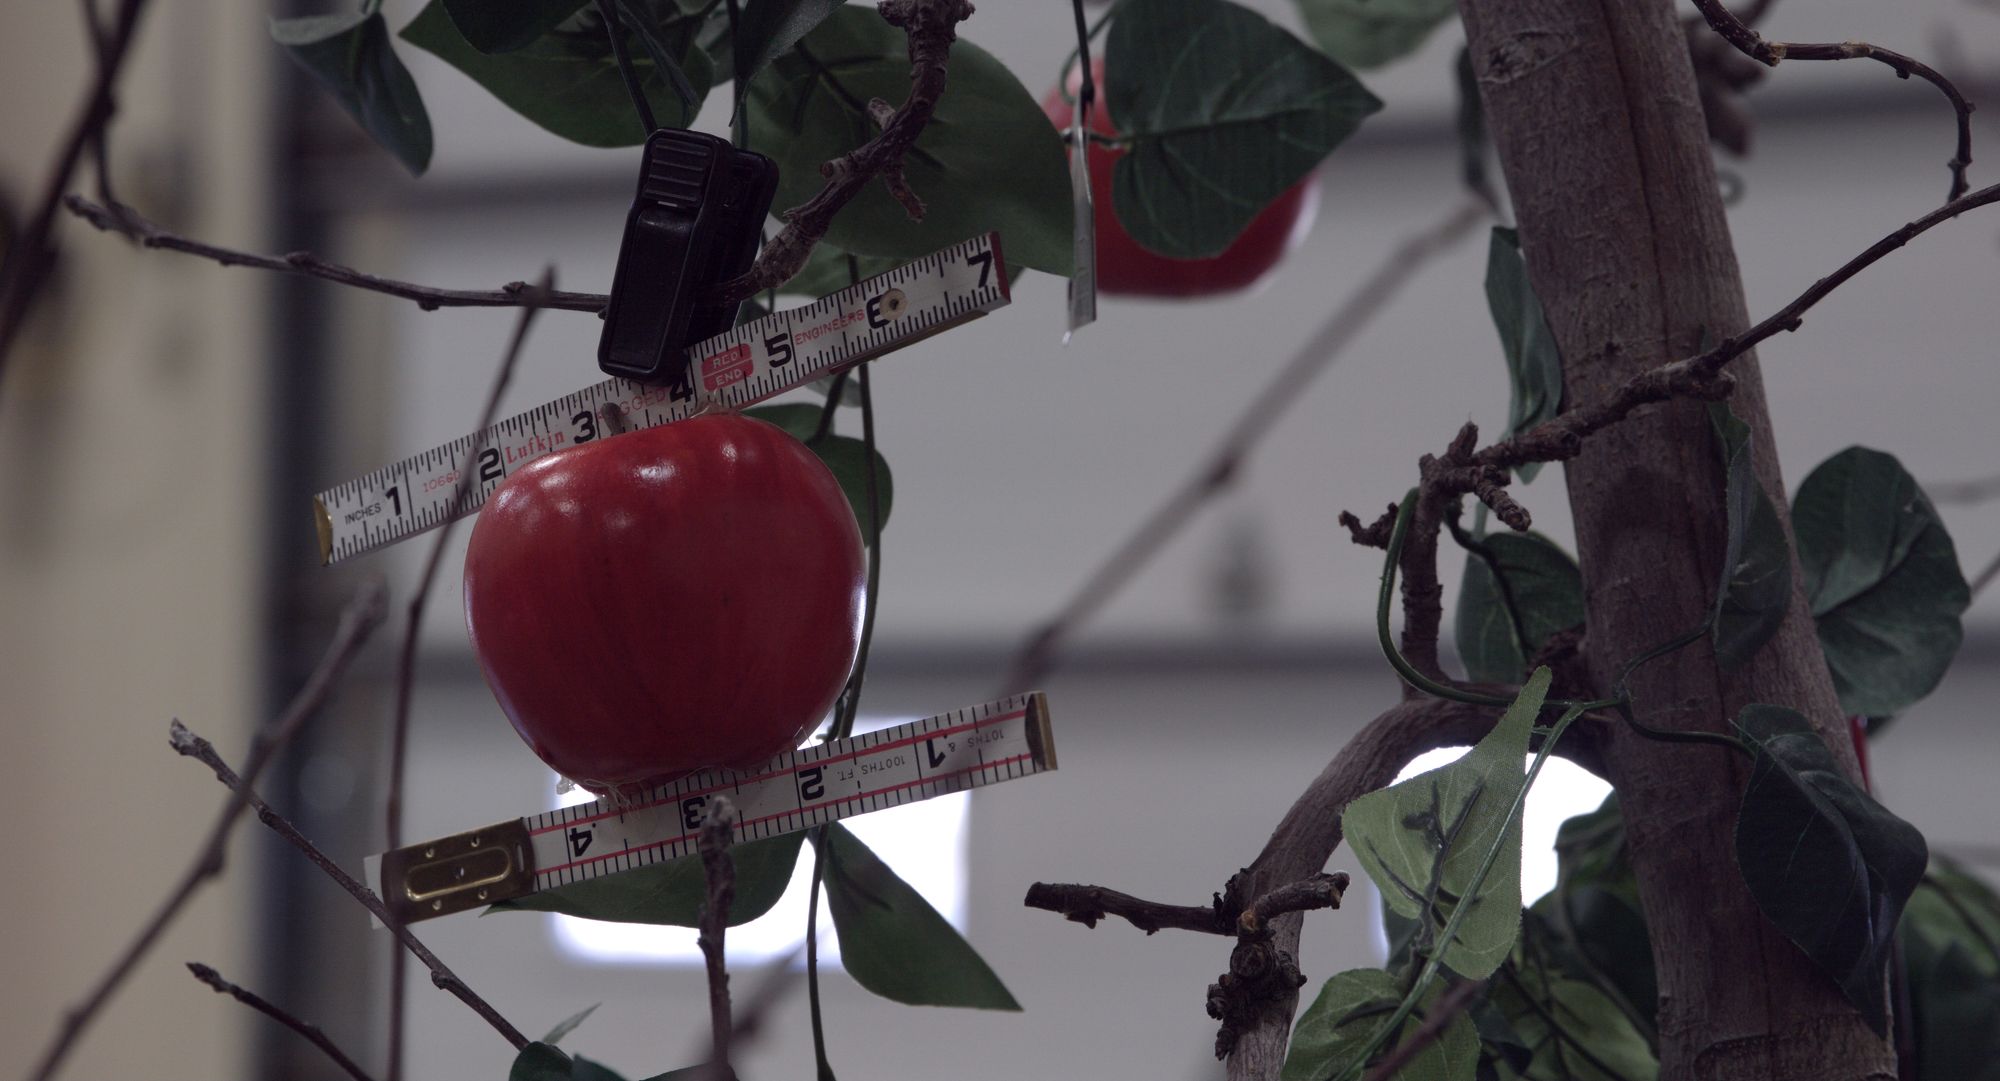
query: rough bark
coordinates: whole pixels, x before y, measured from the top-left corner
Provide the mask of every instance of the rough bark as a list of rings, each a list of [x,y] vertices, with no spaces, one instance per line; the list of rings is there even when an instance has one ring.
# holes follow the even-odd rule
[[[1684,36],[1668,0],[1460,0],[1482,97],[1517,212],[1528,268],[1565,362],[1565,407],[1600,399],[1632,373],[1697,351],[1705,330],[1719,338],[1748,325],[1740,279],[1717,188]],[[1649,742],[1621,730],[1606,743],[1606,765],[1620,795],[1659,972],[1662,1079],[1797,1081],[1895,1077],[1890,1044],[1874,1035],[1832,984],[1756,910],[1736,871],[1731,834],[1746,768],[1725,750]],[[1722,468],[1701,402],[1678,402],[1647,408],[1595,438],[1566,469],[1588,604],[1588,639],[1593,677],[1606,688],[1621,662],[1702,619],[1717,582],[1724,537]],[[1654,663],[1632,680],[1640,719],[1657,727],[1721,730],[1744,703],[1763,700],[1799,708],[1825,735],[1846,730],[1797,584],[1790,612],[1778,635],[1740,671],[1721,673],[1706,642]],[[1790,526],[1756,359],[1746,355],[1729,367],[1739,384],[1731,406],[1752,430],[1759,477]],[[1829,741],[1853,773],[1852,748],[1843,736]]]

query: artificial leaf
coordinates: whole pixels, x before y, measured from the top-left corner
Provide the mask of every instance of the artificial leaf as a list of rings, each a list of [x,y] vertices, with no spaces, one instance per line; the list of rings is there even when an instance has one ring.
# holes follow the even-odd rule
[[[706,897],[706,879],[699,857],[692,854],[666,862],[545,890],[490,906],[485,912],[544,911],[615,922],[695,926]],[[759,917],[776,904],[789,883],[803,839],[800,832],[737,844],[730,849],[736,871],[735,898],[728,912],[728,925],[736,926]]]
[[[1809,603],[1843,709],[1852,715],[1891,716],[1935,689],[1962,641],[1960,617],[1971,597],[1946,528],[1916,482],[1892,455],[1854,446],[1823,462],[1804,480],[1793,502],[1793,520]]]
[[[1735,837],[1738,866],[1763,914],[1837,982],[1877,1032],[1886,1033],[1889,1021],[1883,972],[1900,912],[1925,870],[1928,849],[1920,832],[1882,807],[1845,777],[1829,748],[1801,714],[1779,706],[1751,703],[1738,714],[1737,727],[1753,745],[1756,757],[1739,812]]]
[[[1916,1044],[1916,1081],[1995,1081],[2000,1078],[2000,1027],[1991,1022],[2000,1015],[2000,899],[1986,885],[1949,860],[1936,857],[1905,910],[1898,932],[1903,946],[1913,1017],[1909,1020]]]
[[[1776,507],[1756,476],[1749,427],[1734,415],[1726,401],[1709,404],[1709,414],[1725,463],[1726,542],[1722,574],[1713,611],[1713,640],[1718,662],[1726,671],[1746,663],[1777,631],[1790,604],[1793,583],[1791,555]]]
[[[377,12],[271,20],[271,36],[381,145],[390,151],[413,175],[425,172],[433,150],[432,130],[418,88],[392,47],[384,17]]]
[[[589,146],[610,147],[638,145],[646,137],[596,11],[585,10],[517,50],[491,55],[480,52],[462,36],[439,0],[432,0],[400,34],[407,41],[434,54],[466,74],[514,110],[558,136]],[[630,59],[655,116],[661,123],[686,125],[697,112],[674,87],[672,78],[652,60],[647,40],[628,26]],[[658,43],[681,57],[681,69],[697,93],[705,91],[711,75],[705,53],[693,43],[702,17],[668,6],[669,14],[648,26]]]
[[[1416,51],[1435,28],[1456,13],[1455,0],[1296,0],[1308,30],[1318,45],[1333,57],[1350,66],[1362,69],[1376,67]]]
[[[794,276],[778,288],[779,293],[819,298],[847,287],[856,281],[889,271],[902,264],[906,260],[887,256],[863,256],[844,251],[823,241],[814,247],[804,267]]]
[[[1063,142],[1032,96],[1000,61],[962,38],[952,46],[948,84],[931,119],[903,163],[907,183],[926,206],[922,222],[914,221],[881,183],[871,183],[835,217],[825,239],[847,252],[906,260],[927,255],[965,238],[998,229],[1009,261],[1067,277],[1071,258],[1071,211]],[[873,97],[900,104],[911,91],[907,38],[869,7],[844,4],[751,82],[745,104],[751,147],[772,157],[781,168],[776,207],[802,204],[822,188],[821,166],[870,140],[879,131],[865,104]]]
[[[749,85],[760,72],[779,56],[792,49],[799,41],[842,6],[845,0],[750,0],[740,12],[737,33],[730,46],[732,58],[741,53],[744,69],[736,80],[736,108],[740,109]]]
[[[835,823],[826,828],[821,855],[826,896],[840,946],[842,964],[861,986],[876,994],[904,1004],[1018,1010],[1020,1006],[981,957],[935,909],[848,830]]]
[[[846,496],[865,541],[872,543],[867,463],[869,450],[863,440],[829,433],[815,438],[823,408],[819,405],[785,404],[747,409],[745,415],[775,424],[806,444],[831,470]],[[878,531],[887,524],[893,502],[894,489],[892,475],[878,448],[873,457],[876,481],[875,523]]]
[[[1318,1081],[1341,1072],[1367,1046],[1377,1028],[1396,1010],[1404,995],[1398,979],[1381,969],[1357,969],[1337,974],[1328,980],[1295,1025],[1281,1076],[1285,1081]],[[1479,1054],[1479,1037],[1471,1017],[1462,1015],[1448,1025],[1435,1041],[1419,1052],[1395,1076],[1414,1081],[1471,1081]],[[1421,1022],[1424,1008],[1435,1001],[1444,988],[1440,980],[1396,1038],[1406,1038]],[[1395,1039],[1382,1046],[1377,1058],[1394,1048]]]
[[[1626,854],[1622,813],[1615,791],[1593,812],[1568,818],[1559,829],[1555,845],[1558,861],[1557,886],[1532,906],[1527,918],[1546,928],[1551,963],[1573,977],[1591,982],[1648,1030],[1656,1023],[1657,975],[1648,930],[1638,896],[1636,880]]]
[[[1249,9],[1225,0],[1127,0],[1109,29],[1106,45],[1106,106],[1131,146],[1115,165],[1111,199],[1119,221],[1142,247],[1175,258],[1204,258],[1222,253],[1264,207],[1307,175],[1382,104],[1344,67]]]
[[[1561,359],[1542,307],[1533,290],[1515,229],[1495,226],[1491,235],[1485,285],[1491,316],[1500,337],[1508,369],[1510,389],[1508,436],[1518,435],[1558,415],[1563,389]],[[1542,463],[1525,463],[1515,469],[1523,482],[1532,481]]]
[[[678,30],[670,40],[647,14],[634,6],[643,0],[614,0],[619,12],[621,25],[638,42],[657,73],[666,79],[682,103],[684,122],[690,122],[699,109],[711,76],[705,76],[702,87],[697,88],[686,72],[683,60],[701,65],[708,64],[706,53],[692,44],[700,26],[686,22],[669,23]]]
[[[1442,962],[1465,978],[1480,979],[1491,975],[1513,949],[1520,922],[1521,821],[1513,806],[1526,785],[1524,762],[1532,729],[1552,679],[1547,667],[1532,676],[1492,731],[1457,761],[1353,800],[1342,815],[1343,834],[1390,906],[1405,916],[1427,920],[1440,929],[1461,906],[1468,906],[1452,940],[1441,946]],[[1476,890],[1473,879],[1488,852],[1497,846],[1500,852]]]
[[[1515,684],[1523,679],[1527,663],[1555,633],[1583,623],[1586,614],[1580,570],[1570,556],[1545,536],[1531,533],[1494,533],[1481,539],[1487,553],[1469,552],[1454,619],[1454,642],[1471,680]]]
[[[1991,976],[2000,977],[2000,899],[1990,887],[1955,861],[1943,856],[1935,856],[1906,911],[1905,927],[1913,921],[1938,932],[1939,937],[1962,942],[1973,948],[1973,955],[1981,970]]]
[[[1524,1044],[1533,1049],[1532,1059],[1518,1075],[1525,1081],[1655,1081],[1659,1065],[1648,1043],[1614,1002],[1589,983],[1557,975],[1538,967],[1531,967],[1499,985],[1493,996]]]
[[[443,0],[443,4],[453,23],[465,40],[481,53],[507,52],[524,47],[559,25],[587,4],[591,0]]]
[[[545,1035],[540,1042],[550,1045],[556,1045],[565,1036],[573,1031],[599,1007],[602,1003],[595,1003],[560,1022]]]

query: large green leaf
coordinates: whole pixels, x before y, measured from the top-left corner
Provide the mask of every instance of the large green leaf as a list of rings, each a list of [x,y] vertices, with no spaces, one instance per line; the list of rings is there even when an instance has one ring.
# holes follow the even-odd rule
[[[417,87],[392,47],[384,18],[378,12],[271,20],[271,36],[381,145],[388,150],[414,175],[426,170],[433,148],[432,129]]]
[[[1934,690],[1963,640],[1960,616],[1971,599],[1950,538],[1930,501],[1893,455],[1854,446],[1820,464],[1803,482],[1793,503],[1793,520],[1810,606],[1843,709],[1852,714],[1888,717]]]
[[[584,1022],[602,1003],[595,1003],[559,1022],[545,1035],[540,1042],[553,1046]]]
[[[744,69],[736,80],[737,108],[741,108],[742,100],[754,78],[778,57],[793,48],[799,41],[842,6],[845,0],[750,0],[741,10],[737,33],[730,48],[732,58],[740,51],[744,59]]]
[[[1709,415],[1719,443],[1726,471],[1726,543],[1723,568],[1714,608],[1712,637],[1718,661],[1724,669],[1732,669],[1746,663],[1777,632],[1789,606],[1793,587],[1791,555],[1776,507],[1756,476],[1749,426],[1735,416],[1725,401],[1709,405]]]
[[[1909,1020],[1916,1040],[1917,1081],[2000,1081],[2000,1027],[1992,1023],[2000,1014],[2000,899],[1986,885],[1949,861],[1938,857],[1909,901],[1900,928],[1914,1017]]]
[[[904,1004],[1015,1010],[1021,1008],[987,964],[943,916],[849,831],[836,823],[827,827],[822,855],[826,896],[839,940],[842,964],[860,985],[876,994]]]
[[[1476,681],[1515,683],[1523,680],[1527,663],[1556,632],[1581,624],[1586,616],[1580,570],[1566,552],[1541,534],[1494,533],[1481,539],[1487,554],[1469,553],[1454,619],[1454,641],[1469,677]]]
[[[1563,391],[1563,375],[1560,357],[1542,307],[1533,290],[1515,229],[1495,227],[1491,233],[1485,289],[1493,322],[1499,334],[1508,369],[1510,389],[1508,436],[1518,435],[1558,415]],[[1538,472],[1541,463],[1525,463],[1515,469],[1523,482],[1531,481]]]
[[[1552,973],[1541,967],[1531,967],[1498,985],[1493,997],[1512,1025],[1519,1040],[1534,1050],[1530,1062],[1518,1075],[1526,1081],[1655,1081],[1659,1066],[1648,1043],[1617,1005],[1592,984]]]
[[[1110,28],[1106,45],[1106,106],[1130,141],[1131,151],[1116,161],[1111,202],[1119,220],[1139,245],[1180,259],[1210,257],[1222,252],[1266,205],[1306,176],[1382,104],[1344,67],[1247,8],[1222,0],[1127,0]]]
[[[1317,1081],[1340,1072],[1367,1046],[1375,1031],[1398,1006],[1404,994],[1398,979],[1381,969],[1356,969],[1330,977],[1295,1025],[1281,1076],[1284,1081]],[[1418,1052],[1396,1076],[1411,1081],[1472,1081],[1479,1056],[1479,1040],[1472,1019],[1461,1014],[1431,1045]],[[1420,1024],[1423,1011],[1444,990],[1439,982],[1397,1038],[1405,1038]],[[1380,1052],[1385,1055],[1397,1041],[1391,1040]]]
[[[831,434],[814,438],[823,410],[819,405],[785,404],[747,409],[745,415],[773,423],[806,444],[831,470],[847,498],[866,542],[872,544],[874,539],[869,530],[870,510],[868,489],[867,447],[863,440]],[[893,501],[894,491],[893,480],[885,459],[878,449],[873,456],[876,480],[876,532],[887,525]]]
[[[1737,862],[1751,893],[1766,916],[1835,980],[1877,1032],[1888,1032],[1884,967],[1902,908],[1925,871],[1928,849],[1920,832],[1882,807],[1844,776],[1833,754],[1801,714],[1776,705],[1750,704],[1739,713],[1736,726],[1754,745],[1756,757],[1740,809],[1735,835]]]
[[[463,38],[481,53],[507,52],[527,46],[589,4],[592,0],[443,0],[444,7]]]
[[[778,293],[819,298],[847,287],[855,281],[854,272],[858,272],[858,278],[863,279],[891,270],[907,261],[898,257],[856,255],[842,250],[835,245],[823,241],[814,247],[804,267],[794,276],[778,288]]]
[[[1491,975],[1513,948],[1520,921],[1521,823],[1510,809],[1527,782],[1524,764],[1532,728],[1548,690],[1551,674],[1546,668],[1538,669],[1492,731],[1459,760],[1353,800],[1342,815],[1343,835],[1392,908],[1404,916],[1430,920],[1440,928],[1462,906],[1468,906],[1453,940],[1442,945],[1442,962],[1465,978],[1478,979]],[[1475,892],[1473,879],[1489,850],[1499,846],[1499,856]]]
[[[663,863],[545,890],[490,906],[485,912],[544,911],[614,922],[695,926],[706,899],[706,879],[699,857],[693,854]],[[727,915],[731,927],[753,920],[771,909],[782,896],[791,877],[805,835],[793,833],[738,844],[730,849],[736,871],[735,898]]]
[[[1557,834],[1558,878],[1556,887],[1531,907],[1527,925],[1545,928],[1550,964],[1567,974],[1595,985],[1649,1032],[1655,1023],[1657,974],[1635,878],[1626,855],[1623,815],[1615,791],[1595,811],[1565,820]]]
[[[1379,66],[1417,50],[1434,29],[1456,13],[1455,0],[1296,0],[1309,32],[1324,51],[1352,67],[1364,69]]]
[[[922,222],[913,221],[881,183],[872,183],[836,216],[826,238],[845,251],[907,260],[929,254],[965,238],[998,229],[1008,261],[1067,277],[1071,259],[1071,209],[1063,143],[1035,100],[1003,64],[963,38],[952,46],[947,87],[933,116],[903,164],[907,182],[927,208]],[[776,207],[800,205],[822,188],[821,165],[860,146],[878,132],[865,107],[872,97],[900,105],[910,93],[910,68],[905,35],[869,8],[844,4],[751,82],[745,108],[752,147],[772,157],[781,168]]]
[[[478,51],[458,30],[440,0],[432,0],[400,34],[406,40],[434,54],[466,74],[514,110],[556,135],[585,145],[602,147],[637,146],[646,136],[615,60],[602,22],[594,10],[583,11],[519,49],[491,55]],[[675,88],[673,78],[652,60],[652,46],[638,30],[627,26],[629,54],[654,115],[661,123],[683,125],[691,121],[699,106],[689,105]],[[693,43],[702,19],[664,4],[667,14],[646,29],[655,42],[680,55],[680,68],[697,96],[707,90],[711,74],[706,54]]]

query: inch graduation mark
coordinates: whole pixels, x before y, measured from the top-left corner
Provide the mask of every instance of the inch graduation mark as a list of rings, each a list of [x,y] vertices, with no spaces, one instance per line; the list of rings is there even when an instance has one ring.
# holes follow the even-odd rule
[[[473,513],[506,476],[536,457],[609,436],[604,407],[615,405],[628,431],[690,418],[713,405],[736,409],[795,388],[849,364],[877,357],[1011,302],[997,232],[965,241],[797,308],[777,312],[690,347],[687,385],[670,389],[611,378],[470,434],[321,492],[313,502],[323,563],[338,562],[437,527],[450,519],[460,472],[476,471],[461,513]]]

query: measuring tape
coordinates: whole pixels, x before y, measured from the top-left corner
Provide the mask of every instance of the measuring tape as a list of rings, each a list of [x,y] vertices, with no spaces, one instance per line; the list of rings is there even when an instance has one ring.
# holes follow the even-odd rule
[[[368,878],[394,919],[411,923],[694,854],[701,825],[712,796],[726,795],[737,810],[736,843],[803,830],[843,818],[1054,770],[1056,762],[1046,698],[1038,691],[784,754],[756,770],[707,770],[654,789],[637,802],[619,805],[603,799],[392,850],[368,859]]]
[[[797,308],[780,311],[688,347],[689,378],[683,391],[621,379],[607,380],[317,494],[313,505],[323,563],[330,564],[389,545],[476,511],[505,476],[538,457],[626,429],[651,428],[718,409],[737,409],[780,394],[840,369],[891,352],[1006,305],[1011,300],[997,231],[960,243]],[[468,469],[477,473],[457,515],[453,514],[459,480]]]

